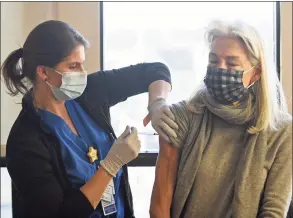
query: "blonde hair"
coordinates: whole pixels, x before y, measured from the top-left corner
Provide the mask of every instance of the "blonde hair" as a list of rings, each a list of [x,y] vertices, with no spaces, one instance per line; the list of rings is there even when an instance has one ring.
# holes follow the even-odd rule
[[[258,67],[261,72],[261,76],[254,89],[255,101],[254,105],[249,105],[248,109],[249,111],[253,106],[255,109],[253,125],[248,128],[248,132],[251,134],[257,133],[263,130],[270,129],[275,130],[284,123],[288,116],[287,110],[287,106],[283,91],[279,81],[272,56],[270,60],[265,51],[264,44],[260,36],[253,27],[240,21],[235,21],[230,23],[219,21],[214,21],[209,24],[205,34],[206,41],[210,47],[213,41],[220,36],[235,37],[243,42],[247,49],[249,59],[252,65],[254,66],[258,65]],[[196,91],[192,98],[190,99],[188,107],[191,112],[198,113],[203,113],[204,104],[200,100],[206,96],[203,94],[206,87],[202,84]]]

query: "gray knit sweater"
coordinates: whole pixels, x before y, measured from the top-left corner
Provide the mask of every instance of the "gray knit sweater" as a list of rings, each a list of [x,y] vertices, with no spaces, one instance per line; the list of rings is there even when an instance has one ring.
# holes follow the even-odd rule
[[[193,114],[188,111],[186,101],[171,106],[171,110],[175,115],[179,127],[177,140],[172,139],[174,146],[179,147],[181,151],[172,205],[171,218],[223,218],[227,217],[244,218],[266,217],[277,218],[286,217],[292,194],[292,125],[290,115],[287,123],[277,131],[265,131],[252,135],[246,134],[247,124],[233,124],[221,118],[217,112],[211,113],[212,108],[204,110],[203,114]]]

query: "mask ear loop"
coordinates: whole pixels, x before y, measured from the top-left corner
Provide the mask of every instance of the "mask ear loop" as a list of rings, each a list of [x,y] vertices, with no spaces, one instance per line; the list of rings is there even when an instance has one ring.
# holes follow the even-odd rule
[[[245,74],[247,73],[255,67],[258,65],[254,65],[256,66],[253,66],[247,70],[242,73]]]
[[[46,69],[47,68],[51,69],[52,68],[46,67],[45,66],[45,71],[44,72],[47,76],[47,78],[45,78],[45,83],[51,87],[52,89],[52,85],[48,82],[48,73]],[[53,70],[54,69],[52,69],[52,70]]]
[[[257,64],[255,65],[249,69],[243,72],[243,75],[251,70],[259,65],[260,64]],[[258,80],[255,81],[247,87],[245,88],[248,89],[255,84]]]
[[[53,87],[47,80],[46,82],[48,86],[49,84],[49,87],[53,88]]]
[[[48,68],[57,73],[61,75],[61,76],[64,75],[60,72],[50,67],[45,67]],[[47,78],[45,82],[47,83],[47,86],[48,84],[50,88],[54,88],[54,86],[50,84],[47,80]],[[48,74],[47,71],[46,73]]]
[[[247,87],[246,89],[248,89],[256,83],[258,81],[256,81],[254,82]]]
[[[52,68],[49,68],[52,70],[57,73],[61,75],[62,75],[64,74]]]

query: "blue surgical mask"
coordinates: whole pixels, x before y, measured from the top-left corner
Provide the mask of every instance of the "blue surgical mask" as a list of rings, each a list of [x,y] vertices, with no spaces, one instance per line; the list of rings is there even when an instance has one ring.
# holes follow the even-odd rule
[[[87,73],[85,72],[67,72],[61,73],[53,69],[52,70],[61,75],[62,75],[62,83],[60,87],[55,87],[50,84],[51,83],[46,82],[51,88],[52,91],[56,99],[61,100],[72,100],[81,96],[85,89],[87,84]]]

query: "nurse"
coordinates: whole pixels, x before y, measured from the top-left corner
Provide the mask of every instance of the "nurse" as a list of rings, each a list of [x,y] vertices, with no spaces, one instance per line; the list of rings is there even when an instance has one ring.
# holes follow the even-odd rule
[[[143,63],[114,70],[95,72],[87,76],[83,64],[85,60],[85,49],[88,45],[87,41],[82,35],[69,25],[63,22],[51,20],[40,24],[34,28],[27,38],[23,47],[12,52],[4,62],[1,68],[2,76],[10,94],[14,96],[20,93],[24,94],[22,102],[22,109],[11,130],[7,143],[7,167],[18,197],[16,204],[22,211],[22,217],[37,218],[68,218],[97,218],[104,217],[129,218],[134,217],[131,191],[129,186],[127,168],[126,164],[137,157],[141,147],[136,128],[127,126],[122,134],[117,139],[110,122],[110,107],[140,93],[149,92],[149,118],[156,131],[168,141],[169,136],[176,137],[175,129],[179,127],[173,122],[174,117],[166,105],[166,99],[171,87],[171,79],[169,69],[163,63]]]

